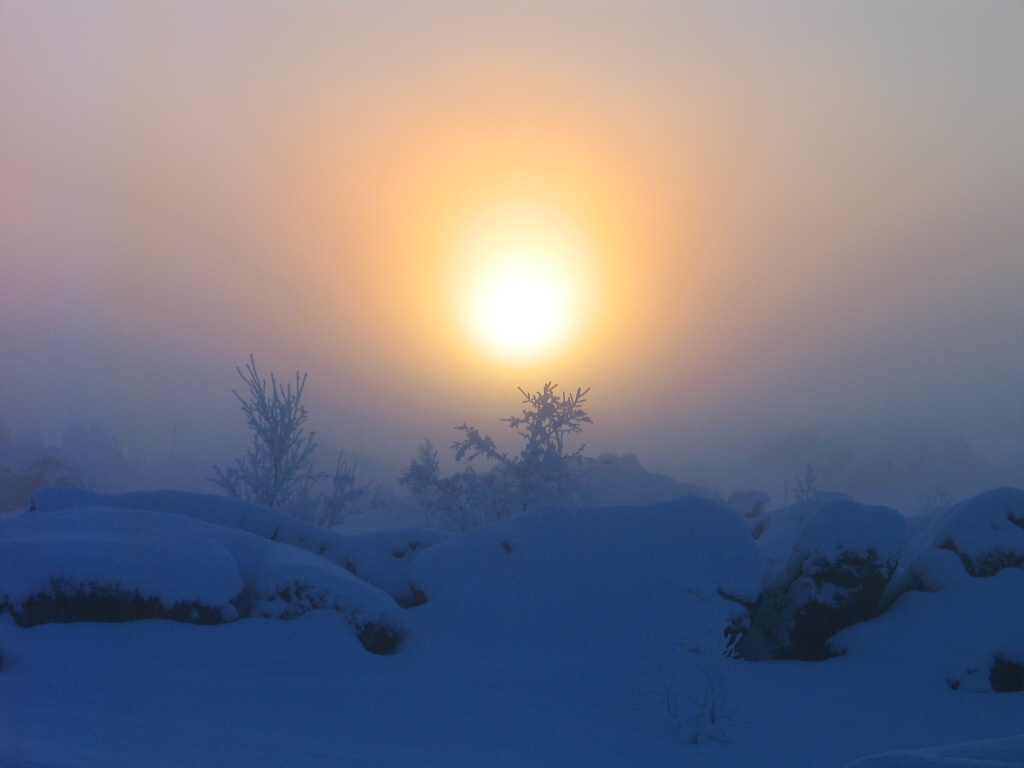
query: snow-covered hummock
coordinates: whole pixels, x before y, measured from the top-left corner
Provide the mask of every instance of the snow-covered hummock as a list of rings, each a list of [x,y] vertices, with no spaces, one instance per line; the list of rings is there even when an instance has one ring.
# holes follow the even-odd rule
[[[822,509],[835,501],[853,501],[847,495],[835,493],[822,493],[810,500],[796,503],[749,519],[748,523],[751,533],[757,541],[757,545],[762,564],[769,570],[777,571],[786,565],[791,555],[796,541],[810,520]]]
[[[66,589],[114,588],[138,592],[143,599],[158,598],[164,606],[197,603],[220,610],[227,621],[237,617],[231,602],[241,595],[244,586],[237,561],[222,543],[223,535],[218,529],[180,516],[98,507],[84,507],[73,512],[59,511],[36,515],[27,514],[0,520],[0,603],[16,607],[60,584]]]
[[[719,661],[729,717],[721,723],[724,742],[691,743],[689,727],[702,692],[700,647],[745,610],[722,593],[747,601],[757,596],[762,579],[756,551],[739,515],[705,500],[684,499],[652,507],[556,508],[536,512],[424,547],[388,549],[411,539],[409,533],[337,540],[368,574],[378,566],[393,579],[389,557],[429,600],[401,613],[407,637],[391,656],[370,655],[357,641],[344,614],[315,609],[291,621],[244,619],[211,627],[169,621],[51,624],[22,628],[0,617],[0,765],[16,768],[127,768],[192,765],[214,768],[337,768],[489,766],[495,768],[682,766],[701,768],[839,768],[862,756],[1021,733],[1024,693],[974,693],[965,680],[955,691],[946,677],[992,657],[998,645],[1021,652],[1019,612],[1009,610],[1024,603],[1024,570],[1009,568],[990,579],[964,578],[933,593],[908,592],[886,614],[837,635],[846,654],[823,663]],[[320,555],[238,529],[221,526],[227,535],[210,534],[235,560],[244,585],[267,562],[268,548],[314,559]],[[669,692],[680,707],[675,719],[665,709]],[[192,518],[198,532],[215,525]]]
[[[746,616],[746,609],[722,595],[752,603],[760,593],[763,578],[754,546],[739,515],[706,499],[689,498],[643,507],[545,507],[440,543],[423,552],[409,569],[412,580],[430,601],[416,612],[431,619],[430,632],[442,632],[460,648],[520,654],[526,649],[543,657],[593,655],[612,658],[624,655],[640,658],[673,651],[677,642],[695,633],[722,633],[731,620]]]
[[[928,749],[896,752],[862,758],[849,764],[849,768],[1018,768],[1024,764],[1024,735],[1006,738],[977,741]]]
[[[932,540],[933,546],[949,549],[957,553],[970,573],[979,576],[989,576],[1004,567],[1024,567],[1024,489],[1002,488],[989,491],[956,504],[943,516]]]
[[[253,534],[264,539],[308,551],[346,570],[356,572],[362,579],[387,592],[397,600],[409,597],[408,566],[420,551],[449,537],[449,533],[427,528],[405,528],[359,534],[346,535],[308,523],[282,511],[221,496],[174,491],[153,491],[118,494],[102,494],[71,488],[47,488],[34,491],[31,496],[32,511],[39,512],[97,507],[152,511],[184,516],[215,525]]]
[[[248,532],[264,538],[315,552],[340,564],[344,563],[343,540],[320,527],[310,524],[282,511],[221,496],[174,491],[151,491],[116,494],[101,494],[78,489],[53,487],[35,490],[30,497],[30,511],[43,512],[58,510],[71,510],[86,507],[100,507],[155,511],[185,516],[220,526]]]
[[[782,658],[812,659],[825,657],[831,653],[826,645],[829,636],[851,623],[867,620],[877,614],[882,590],[895,571],[906,539],[906,520],[897,511],[884,507],[870,507],[844,500],[836,500],[814,510],[803,523],[785,566],[767,587],[750,632],[740,647],[744,655],[751,659]]]
[[[989,677],[996,656],[1002,656],[1021,663],[1024,659],[1024,621],[1021,616],[1024,603],[1024,569],[1008,568],[989,578],[969,578],[953,554],[940,551],[941,561],[933,569],[944,575],[933,583],[931,592],[912,590],[901,594],[886,612],[872,621],[848,628],[834,637],[830,645],[848,656],[890,669],[903,685],[921,690],[954,691],[964,695],[993,692]],[[956,567],[960,569],[960,577],[949,577]],[[998,694],[1018,698],[1024,694]]]
[[[918,530],[901,559],[899,569],[886,591],[885,600],[890,603],[907,590],[935,591],[972,576],[990,576],[1005,567],[1024,567],[1024,489],[1000,488],[967,499],[942,512],[928,516],[917,523]]]
[[[390,596],[309,548],[340,549],[345,542],[332,542],[298,521],[282,519],[279,512],[252,505],[236,505],[224,499],[184,493],[126,494],[115,498],[62,489],[34,493],[35,510],[0,521],[0,601],[11,607],[16,616],[33,596],[87,594],[115,590],[157,600],[166,608],[193,603],[218,610],[224,622],[248,615],[272,618],[293,618],[311,610],[330,609],[344,615],[357,633],[367,625],[385,626],[400,634],[404,617]],[[132,501],[158,509],[131,509]]]
[[[907,525],[906,519],[896,511],[887,507],[862,505],[852,501],[836,500],[828,504],[817,512],[795,540],[790,561],[811,562],[821,561],[835,563],[852,553],[870,553],[880,562],[895,565],[905,544]]]

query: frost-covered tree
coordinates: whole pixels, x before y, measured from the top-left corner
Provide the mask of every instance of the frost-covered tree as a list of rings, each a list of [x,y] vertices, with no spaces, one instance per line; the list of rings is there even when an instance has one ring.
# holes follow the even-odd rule
[[[803,473],[796,478],[794,482],[794,494],[797,502],[804,502],[813,500],[818,497],[817,479],[817,475],[816,471],[811,463],[807,463]]]
[[[409,465],[398,482],[410,488],[415,498],[426,510],[428,521],[432,526],[462,532],[478,526],[482,521],[478,520],[478,513],[484,504],[479,492],[483,489],[482,479],[471,469],[446,477],[441,476],[436,450],[428,439],[419,446],[416,458]]]
[[[589,390],[577,389],[574,394],[558,394],[556,385],[548,382],[541,391],[531,394],[520,388],[525,407],[520,415],[501,420],[517,431],[525,443],[519,454],[510,454],[499,450],[494,440],[466,423],[456,428],[464,436],[452,444],[456,461],[466,461],[466,469],[447,477],[440,477],[436,451],[427,440],[400,479],[426,508],[432,523],[457,530],[466,530],[540,504],[556,501],[586,500],[587,492],[579,477],[579,465],[583,458],[583,445],[569,453],[566,444],[567,436],[580,433],[584,424],[593,422],[582,407]],[[478,472],[472,462],[480,457],[492,463],[488,471]]]
[[[351,513],[365,495],[367,489],[356,485],[353,467],[344,462],[341,453],[333,476],[315,470],[313,457],[317,447],[315,432],[304,429],[309,414],[301,401],[308,374],[296,371],[294,384],[280,385],[272,373],[269,385],[258,373],[252,354],[245,370],[236,369],[246,385],[247,394],[234,393],[240,403],[250,431],[251,443],[244,455],[227,468],[215,466],[212,480],[234,498],[284,510],[315,523],[326,526],[337,524]],[[331,482],[328,492],[317,492],[326,480]]]

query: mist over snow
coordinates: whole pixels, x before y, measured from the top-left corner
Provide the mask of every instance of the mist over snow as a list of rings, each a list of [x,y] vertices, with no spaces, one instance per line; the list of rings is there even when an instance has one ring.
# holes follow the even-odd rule
[[[52,446],[70,425],[100,423],[133,456],[191,455],[214,461],[234,454],[245,435],[231,391],[250,352],[268,373],[310,372],[309,407],[323,440],[401,468],[425,436],[440,446],[463,420],[484,427],[515,411],[517,388],[592,386],[591,451],[638,455],[643,465],[693,483],[695,465],[726,488],[743,485],[717,466],[801,430],[883,454],[916,434],[942,445],[958,436],[995,468],[1024,465],[1024,355],[1021,348],[1024,167],[1019,3],[994,0],[981,11],[955,3],[729,10],[714,3],[577,6],[573,1],[532,13],[511,3],[477,7],[403,3],[398,20],[366,3],[195,7],[165,6],[138,14],[103,0],[83,6],[5,3],[0,13],[0,298],[0,415],[14,431],[34,429]],[[464,312],[468,274],[484,266],[519,224],[578,244],[570,260],[583,314],[574,336],[536,358],[509,358],[483,343]],[[828,482],[868,488],[850,465]],[[530,317],[534,297],[524,290],[518,305]],[[465,242],[480,242],[478,260],[463,253]]]

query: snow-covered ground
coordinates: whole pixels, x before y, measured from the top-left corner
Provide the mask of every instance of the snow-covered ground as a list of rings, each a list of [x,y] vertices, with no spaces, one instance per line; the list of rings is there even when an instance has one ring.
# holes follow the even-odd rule
[[[270,510],[212,496],[164,492],[106,496],[59,489],[35,492],[35,510],[0,520],[0,763],[8,768],[69,768],[81,766],[752,766],[788,768],[950,766],[1021,765],[1024,754],[1024,692],[994,692],[988,675],[997,657],[1024,664],[1024,569],[1012,564],[1020,491],[1006,490],[954,509],[910,538],[882,512],[864,513],[887,526],[873,539],[849,524],[857,504],[782,512],[761,526],[714,500],[692,496],[645,506],[548,507],[459,536],[408,528],[360,533],[323,531]],[[824,661],[748,661],[724,655],[726,627],[743,627],[764,587],[799,564],[882,545],[905,551],[881,616],[842,630],[830,642],[842,654]],[[971,531],[972,515],[988,530],[993,520],[1011,523],[999,541],[1011,564],[990,576],[970,576],[962,558],[992,550],[992,540]],[[107,619],[123,608],[179,619],[58,622],[76,611]]]

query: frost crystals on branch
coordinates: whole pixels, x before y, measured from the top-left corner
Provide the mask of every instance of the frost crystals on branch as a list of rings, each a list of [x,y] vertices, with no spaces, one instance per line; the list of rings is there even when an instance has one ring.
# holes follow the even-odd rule
[[[252,440],[247,452],[226,469],[215,466],[212,481],[224,489],[230,496],[249,502],[284,510],[320,525],[329,526],[339,523],[351,514],[365,497],[367,488],[356,485],[353,467],[344,462],[341,453],[333,476],[314,470],[313,456],[318,444],[313,431],[306,432],[304,426],[309,414],[300,402],[308,374],[296,372],[294,385],[279,385],[272,373],[269,386],[258,374],[252,354],[245,370],[236,369],[248,388],[248,397],[233,391],[246,417]],[[315,494],[316,485],[331,480],[329,492]]]

